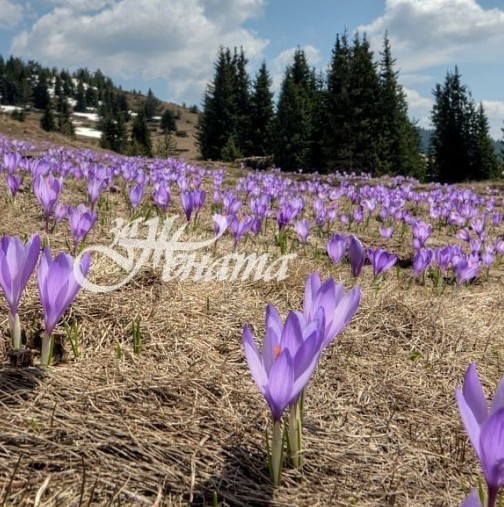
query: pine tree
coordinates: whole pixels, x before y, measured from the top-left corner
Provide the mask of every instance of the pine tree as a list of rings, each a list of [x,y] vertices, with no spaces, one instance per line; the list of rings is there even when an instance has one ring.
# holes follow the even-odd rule
[[[47,80],[47,76],[46,72],[40,72],[38,76],[38,80],[36,84],[33,89],[33,105],[36,109],[45,110],[47,106],[50,101],[50,97],[48,89]]]
[[[485,114],[482,108],[478,114],[469,91],[466,86],[461,83],[461,76],[456,66],[454,72],[448,72],[443,85],[437,84],[433,92],[435,100],[431,115],[431,120],[435,130],[431,137],[430,154],[430,178],[437,180],[450,183],[489,176],[492,171],[491,164],[483,169],[478,166],[482,160],[488,156],[480,151],[485,150],[483,138],[488,137],[488,126],[484,125]]]
[[[418,132],[414,124],[409,120],[408,115],[406,96],[398,82],[398,73],[394,70],[395,62],[392,56],[390,42],[387,32],[384,36],[382,58],[380,64],[380,83],[381,87],[379,109],[379,152],[377,174],[405,174],[420,177],[422,176],[422,164],[419,153],[420,149]]]
[[[100,124],[100,129],[102,133],[100,140],[100,146],[103,148],[112,150],[118,153],[124,153],[127,142],[127,131],[125,122],[121,113],[115,116],[108,112],[104,117],[101,117]]]
[[[238,53],[235,47],[232,63],[233,69],[233,81],[234,109],[233,115],[234,117],[234,130],[237,143],[237,147],[242,156],[249,156],[253,153],[254,148],[250,141],[251,127],[251,111],[250,80],[246,68],[247,61],[242,47]]]
[[[50,104],[49,102],[40,121],[40,125],[42,129],[48,132],[51,132],[56,130],[56,125],[53,112]]]
[[[172,132],[176,131],[176,126],[175,117],[173,113],[168,109],[165,109],[161,117],[160,124],[161,130],[162,130],[164,134],[168,134]]]
[[[350,170],[353,166],[352,108],[350,98],[350,77],[352,53],[346,31],[341,37],[337,34],[335,46],[333,50],[327,81],[327,92],[325,102],[325,119],[327,127],[324,132],[324,152],[325,164],[329,169]]]
[[[351,116],[353,148],[352,161],[352,169],[357,172],[368,172],[376,175],[379,159],[380,111],[378,106],[380,99],[380,84],[376,64],[373,59],[373,53],[370,48],[369,42],[365,36],[361,36],[357,33],[354,39],[350,69],[349,84],[349,95],[352,112]]]
[[[472,167],[471,178],[478,180],[488,179],[497,177],[499,168],[499,163],[494,149],[493,142],[490,136],[490,130],[488,120],[485,113],[484,108],[481,102],[478,107],[473,112],[471,120],[471,141],[472,145],[471,162]]]
[[[143,104],[144,112],[146,119],[148,120],[155,116],[159,107],[160,103],[159,99],[155,96],[151,89],[149,88],[146,99]]]
[[[274,112],[273,107],[273,94],[271,91],[271,80],[265,62],[263,62],[259,69],[253,84],[253,90],[251,98],[251,113],[250,140],[253,147],[253,154],[257,156],[263,156],[270,155],[272,147],[271,140],[271,131]]]
[[[81,112],[85,112],[87,108],[86,94],[83,81],[79,80],[77,85],[75,97],[76,103],[74,107],[74,111]]]
[[[229,141],[230,136],[236,137],[235,116],[234,72],[230,48],[225,49],[221,46],[215,66],[214,80],[208,85],[203,98],[203,110],[199,118],[198,126],[197,139],[200,152],[202,158],[216,160],[220,159],[222,150]]]
[[[133,154],[152,156],[152,144],[150,132],[143,109],[141,109],[138,113],[133,122],[132,129],[130,153]]]
[[[58,114],[58,130],[64,135],[71,137],[73,137],[75,133],[75,130],[71,120],[70,108],[67,99],[64,97],[59,97],[57,106]]]
[[[283,170],[290,171],[300,169],[308,170],[313,169],[312,156],[313,111],[316,80],[308,65],[304,51],[298,48],[295,53],[293,64],[286,69],[281,87],[274,127],[275,134],[274,147],[274,153],[275,163]]]

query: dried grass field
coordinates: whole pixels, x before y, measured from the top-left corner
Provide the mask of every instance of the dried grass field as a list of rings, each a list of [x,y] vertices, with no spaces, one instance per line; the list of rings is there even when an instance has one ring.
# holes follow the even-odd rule
[[[313,232],[306,246],[300,245],[293,231],[289,233],[289,251],[297,253],[283,281],[226,281],[162,280],[162,266],[147,261],[132,281],[109,293],[81,291],[64,318],[78,324],[81,357],[75,358],[67,341],[63,337],[51,368],[37,366],[37,334],[43,325],[35,277],[31,278],[18,311],[34,358],[33,368],[9,365],[7,333],[0,343],[0,506],[293,506],[456,506],[477,483],[478,465],[460,420],[454,394],[469,363],[475,360],[487,394],[493,390],[503,372],[504,331],[502,271],[496,266],[468,285],[449,284],[437,292],[429,278],[423,283],[411,277],[411,232],[391,238],[386,247],[399,255],[401,268],[389,270],[378,287],[368,266],[354,280],[347,260],[335,265],[325,252],[326,241],[339,227],[336,223],[329,231]],[[264,433],[271,428],[269,411],[248,370],[241,341],[245,322],[262,340],[266,304],[273,303],[284,318],[290,309],[301,309],[306,277],[315,270],[344,284],[347,290],[359,283],[363,294],[357,314],[336,341],[324,352],[307,391],[304,422],[304,465],[301,473],[286,467],[281,488],[272,488],[268,474]],[[0,178],[0,233],[26,237],[43,229],[43,215],[26,179],[14,202],[8,198],[4,178]],[[99,218],[86,244],[111,244],[113,218],[129,218],[124,192],[105,192],[98,210]],[[274,239],[275,219],[270,217],[266,232],[238,243],[238,252],[280,254]],[[196,227],[186,231],[185,239],[204,240],[213,236],[210,190]],[[122,275],[108,259],[93,258],[90,277],[103,284],[116,282]],[[62,201],[75,205],[86,200],[85,182],[66,177]],[[367,227],[363,224],[352,229],[366,245],[382,244],[374,218]],[[67,224],[60,222],[48,239],[53,250],[65,250],[69,236]],[[223,187],[233,187],[247,172],[227,167]],[[222,237],[212,255],[224,255],[233,251],[230,235]],[[185,222],[175,189],[167,213],[179,215],[177,225]],[[132,322],[140,319],[141,351],[133,352]],[[6,332],[8,307],[0,296],[0,327]],[[441,245],[448,232],[438,229],[430,241]],[[211,181],[205,176],[202,186],[211,190]],[[356,179],[356,186],[376,183]],[[350,205],[342,196],[341,207]]]

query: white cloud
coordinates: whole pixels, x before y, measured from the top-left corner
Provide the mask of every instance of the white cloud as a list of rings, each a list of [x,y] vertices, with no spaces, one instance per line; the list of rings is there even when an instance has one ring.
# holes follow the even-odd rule
[[[484,109],[489,121],[490,128],[490,132],[491,136],[495,139],[502,140],[503,136],[502,128],[504,127],[504,101],[486,100],[482,101]]]
[[[388,29],[394,55],[397,59],[399,68],[410,72],[429,67],[454,62],[472,62],[501,63],[504,57],[504,10],[495,8],[485,10],[474,0],[387,0],[385,13],[368,25],[360,26],[358,30],[367,32],[375,47],[380,47],[384,32]]]
[[[21,33],[14,38],[11,49],[12,54],[35,59],[44,64],[73,69],[77,67],[99,68],[113,78],[135,79],[166,79],[168,83],[168,95],[171,100],[185,99],[190,96],[199,102],[205,86],[213,74],[213,66],[219,46],[242,46],[249,60],[259,59],[268,42],[242,26],[247,19],[261,14],[265,0],[51,0],[52,9],[37,20],[29,30]]]
[[[0,28],[5,28],[16,25],[23,17],[23,8],[18,4],[12,2],[8,0],[0,0]]]

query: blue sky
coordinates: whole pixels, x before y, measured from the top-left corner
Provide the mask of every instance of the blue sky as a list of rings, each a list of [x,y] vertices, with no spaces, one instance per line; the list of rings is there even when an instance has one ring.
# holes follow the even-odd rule
[[[99,68],[126,89],[136,88],[146,91],[150,86],[158,97],[178,103],[200,104],[206,83],[213,77],[213,66],[219,46],[243,46],[249,61],[249,70],[252,76],[262,60],[266,61],[276,88],[280,84],[283,72],[298,45],[305,50],[311,64],[320,69],[328,64],[337,32],[366,32],[376,53],[380,50],[384,31],[388,30],[401,82],[407,94],[410,114],[423,126],[428,126],[434,86],[457,65],[475,100],[483,102],[490,121],[492,136],[500,139],[504,116],[504,2],[500,0],[312,0],[308,1],[276,0],[0,0],[0,52],[4,57],[13,54],[26,60],[34,59],[48,66],[73,70],[79,67]]]

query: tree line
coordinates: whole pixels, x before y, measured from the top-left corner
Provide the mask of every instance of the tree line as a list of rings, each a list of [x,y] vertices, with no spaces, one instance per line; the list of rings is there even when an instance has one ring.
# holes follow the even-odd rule
[[[203,95],[203,107],[198,126],[198,141],[201,157],[205,159],[234,160],[238,158],[271,156],[274,163],[284,171],[302,170],[328,173],[336,170],[370,174],[374,176],[400,174],[441,181],[457,181],[495,177],[500,165],[492,148],[488,122],[483,107],[474,103],[467,88],[461,83],[458,69],[448,74],[444,85],[435,85],[432,121],[435,129],[427,158],[420,153],[420,137],[416,123],[409,118],[405,92],[400,85],[388,35],[384,36],[382,49],[377,61],[365,35],[356,33],[351,41],[347,32],[337,36],[328,69],[323,72],[310,67],[304,51],[298,47],[283,75],[276,104],[273,99],[271,78],[264,61],[252,81],[246,71],[247,61],[244,51],[220,47],[214,69],[214,76]]]
[[[47,131],[57,131],[69,136],[74,136],[74,127],[71,120],[71,112],[96,111],[99,117],[98,129],[103,132],[99,143],[103,148],[110,149],[119,153],[153,156],[153,148],[150,132],[147,121],[161,110],[161,102],[150,89],[146,96],[140,96],[140,104],[132,119],[126,92],[114,84],[111,78],[105,76],[99,69],[93,72],[84,67],[72,72],[45,67],[31,60],[26,63],[19,58],[11,56],[5,61],[0,54],[0,104],[16,106],[20,107],[20,112],[16,113],[16,119],[24,120],[25,108],[34,108],[43,112],[40,121],[41,127]],[[166,137],[165,144],[170,144],[169,134],[176,130],[175,115],[166,108],[162,113],[160,125]]]

